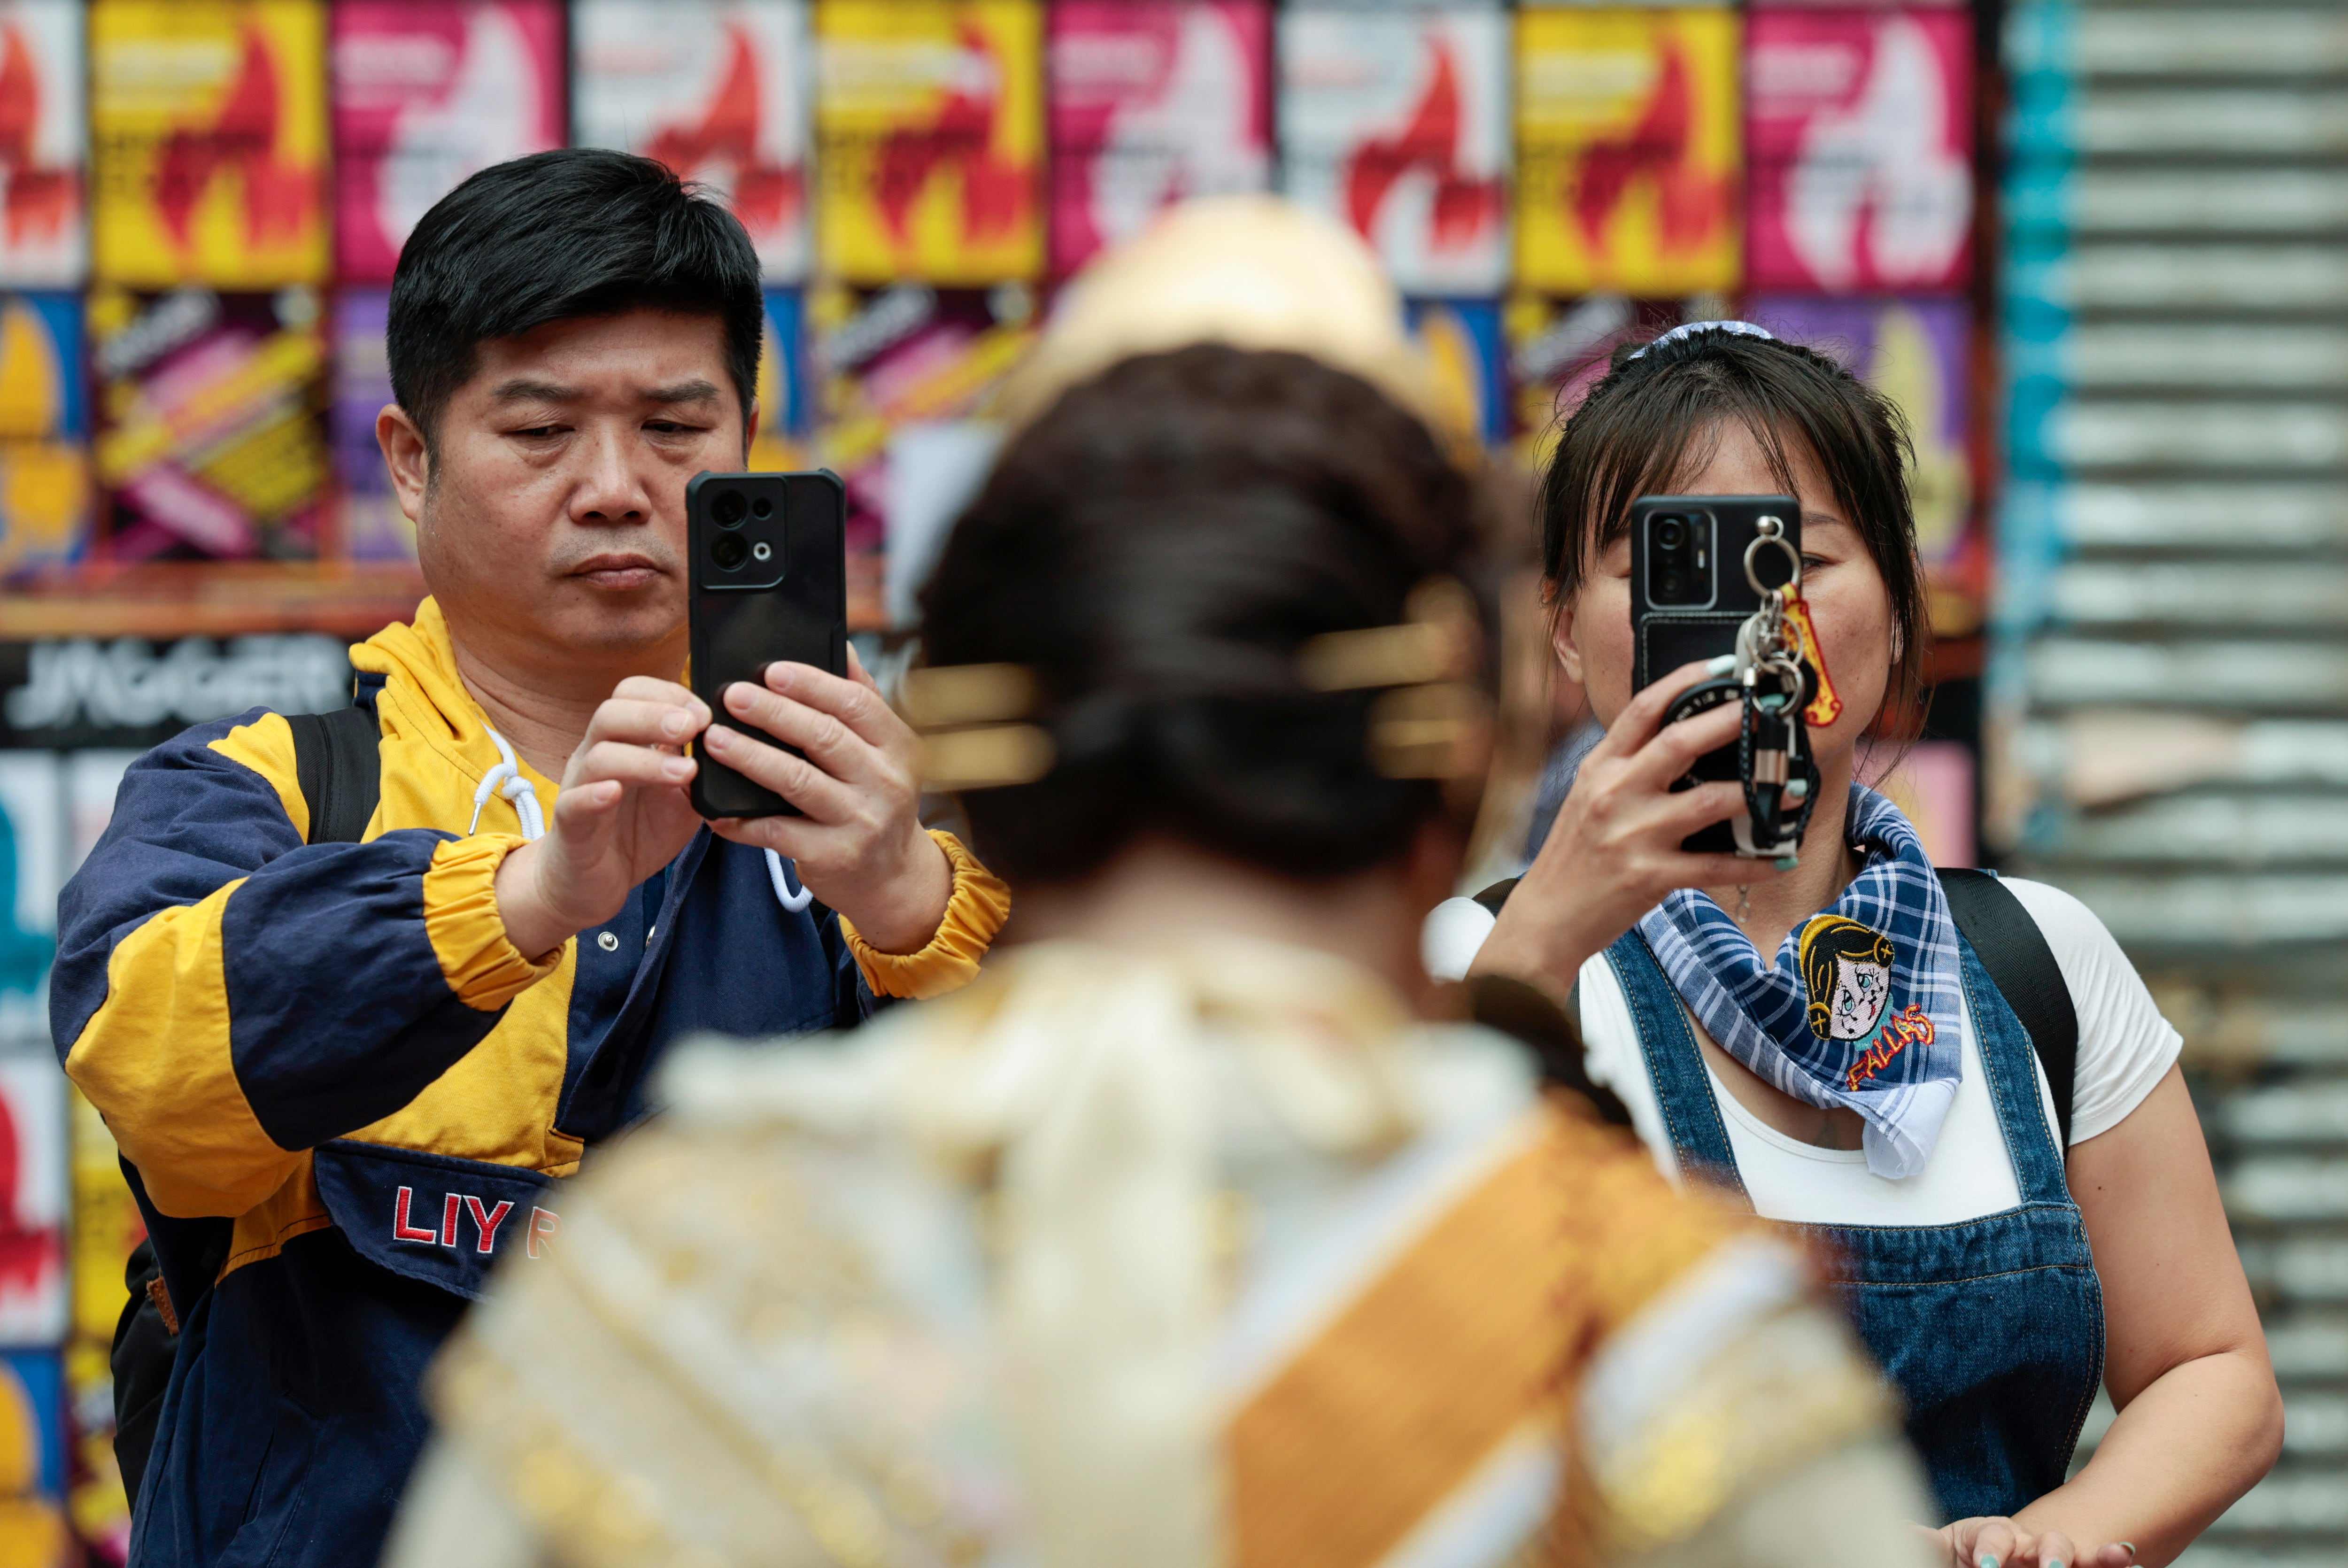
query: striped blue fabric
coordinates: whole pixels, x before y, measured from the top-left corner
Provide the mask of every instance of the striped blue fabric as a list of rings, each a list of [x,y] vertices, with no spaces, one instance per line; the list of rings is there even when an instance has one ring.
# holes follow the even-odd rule
[[[1865,858],[1862,869],[1831,905],[1788,933],[1770,965],[1717,902],[1698,890],[1675,891],[1642,920],[1639,928],[1694,1017],[1731,1056],[1776,1088],[1811,1105],[1855,1109],[1865,1120],[1863,1147],[1871,1173],[1895,1179],[1915,1173],[1928,1158],[1962,1075],[1959,942],[1943,891],[1913,827],[1888,799],[1853,784],[1846,833]]]

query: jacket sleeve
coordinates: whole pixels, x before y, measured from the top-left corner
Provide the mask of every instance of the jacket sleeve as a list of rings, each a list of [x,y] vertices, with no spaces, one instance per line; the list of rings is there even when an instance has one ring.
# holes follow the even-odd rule
[[[867,944],[845,915],[839,918],[839,929],[873,997],[927,999],[956,990],[976,976],[981,963],[1010,914],[1010,895],[1007,886],[972,854],[953,833],[931,829],[931,835],[946,855],[953,875],[949,901],[937,933],[924,948],[908,954],[889,954]]]
[[[240,1214],[275,1190],[299,1163],[299,1152],[379,1119],[406,1105],[487,1035],[510,999],[552,969],[561,953],[534,965],[508,943],[495,904],[493,876],[519,839],[404,829],[360,844],[307,845],[308,813],[296,782],[291,731],[283,717],[261,711],[196,728],[153,750],[125,773],[108,830],[59,900],[59,951],[51,986],[51,1030],[67,1073],[102,1113],[162,1212],[181,1217]]]

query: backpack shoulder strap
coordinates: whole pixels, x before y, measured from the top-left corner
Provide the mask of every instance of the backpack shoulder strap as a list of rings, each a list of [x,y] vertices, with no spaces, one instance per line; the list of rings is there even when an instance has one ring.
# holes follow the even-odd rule
[[[325,714],[286,715],[294,744],[298,785],[310,810],[309,843],[359,843],[376,808],[380,795],[379,721],[373,708],[355,705]]]
[[[2076,1009],[2061,971],[2037,923],[2011,891],[1993,874],[1979,870],[1941,869],[1938,872],[1956,924],[1974,950],[1988,975],[2027,1032],[2052,1091],[2064,1151],[2067,1151],[2071,1128],[2078,1038]]]
[[[1521,878],[1509,878],[1495,883],[1474,895],[1471,900],[1497,918],[1504,905]]]

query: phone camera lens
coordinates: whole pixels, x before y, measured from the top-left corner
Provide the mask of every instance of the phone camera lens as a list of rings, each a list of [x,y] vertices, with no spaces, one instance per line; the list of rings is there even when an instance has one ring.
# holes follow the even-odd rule
[[[710,516],[720,527],[732,528],[738,526],[744,520],[747,510],[745,498],[740,492],[733,490],[721,490],[713,498],[710,507]]]
[[[760,520],[766,520],[771,515],[773,508],[771,500],[764,495],[754,499],[750,504],[751,515]]]
[[[711,552],[715,563],[724,571],[738,570],[749,557],[749,547],[738,534],[726,534],[719,537],[712,543]]]
[[[1688,542],[1686,525],[1679,518],[1665,518],[1658,521],[1654,533],[1654,542],[1659,548],[1665,551],[1677,551]]]
[[[1686,586],[1685,577],[1677,570],[1667,570],[1660,574],[1657,583],[1658,599],[1664,601],[1676,601],[1684,595]]]

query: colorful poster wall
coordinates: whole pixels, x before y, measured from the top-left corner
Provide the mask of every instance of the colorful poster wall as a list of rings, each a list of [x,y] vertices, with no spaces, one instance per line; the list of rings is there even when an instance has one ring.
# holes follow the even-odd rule
[[[806,388],[804,300],[798,290],[778,289],[765,292],[764,338],[755,395],[759,407],[748,459],[753,471],[785,471],[806,469],[811,462],[807,445],[811,422]]]
[[[1348,223],[1371,242],[1406,294],[1493,294],[1506,284],[1509,268],[1507,189],[1510,148],[1508,15],[1497,6],[1421,7],[1378,13],[1323,5],[1284,10],[1282,15],[1280,123],[1285,188],[1295,200]]]
[[[1763,289],[1813,289],[1832,293],[1924,291],[1962,288],[1969,276],[1972,222],[1972,17],[1965,10],[1756,10],[1746,21],[1747,139],[1751,170],[1748,285]]]
[[[582,145],[613,148],[650,156],[726,195],[749,232],[768,281],[792,283],[804,277],[809,260],[808,163],[811,48],[807,0],[582,0],[572,10],[576,139]]]
[[[344,0],[334,7],[332,61],[337,272],[345,283],[388,283],[407,234],[433,203],[471,174],[498,162],[565,143],[562,11],[557,0]]]
[[[1262,191],[1268,185],[1272,160],[1270,7],[1266,0],[1063,0],[1051,7],[1048,22],[1051,268],[1056,276],[1074,272],[1100,249],[1130,240],[1164,207],[1191,198]]]
[[[315,0],[93,0],[89,13],[92,149],[92,222],[95,270],[105,280],[134,287],[166,288],[183,283],[246,289],[324,281],[330,265],[324,177],[327,148],[324,6]]]
[[[355,288],[339,291],[334,305],[334,391],[329,414],[330,441],[340,490],[342,542],[348,557],[360,562],[414,561],[416,552],[414,523],[399,509],[376,435],[376,418],[385,406],[394,401],[386,344],[389,292],[380,288]]]
[[[0,1543],[9,1563],[45,1568],[64,1564],[68,1546],[61,1498],[66,1478],[64,1390],[58,1356],[48,1349],[0,1352]]]
[[[877,291],[819,288],[808,301],[823,415],[816,449],[819,460],[843,477],[849,494],[849,585],[852,624],[888,624],[889,555],[902,552],[893,570],[901,606],[911,562],[925,544],[929,528],[969,481],[973,458],[992,438],[981,426],[999,383],[1033,341],[1034,301],[1025,286],[946,291],[909,284]],[[907,538],[907,518],[922,538]]]
[[[1526,288],[1564,294],[1608,292],[1663,298],[1735,288],[1740,269],[1739,18],[1730,10],[1542,9],[1518,14],[1518,282]]]
[[[918,281],[938,285],[978,285],[1036,276],[1044,263],[1042,9],[1035,0],[820,0],[816,14],[819,56],[817,117],[820,190],[818,230],[827,272],[852,284]]]
[[[82,307],[77,294],[0,294],[0,578],[68,562],[79,555],[86,545],[90,501],[87,449],[88,424],[81,370]]]
[[[308,288],[290,287],[274,293],[225,294],[198,288],[152,295],[103,288],[91,295],[92,356],[103,413],[95,451],[98,477],[111,493],[104,550],[111,559],[299,559],[314,555],[328,471],[324,418],[325,341],[319,296]]]
[[[1916,453],[1910,485],[1920,552],[1932,587],[1934,629],[1946,637],[1979,629],[1987,569],[1984,544],[1977,528],[1972,468],[1970,407],[1972,314],[1969,303],[1960,298],[1849,299],[1774,295],[1752,299],[1747,315],[1782,336],[1828,353],[1891,398],[1910,423]]]
[[[65,1080],[44,1042],[20,1043],[0,1055],[0,1346],[53,1346],[64,1339],[68,1323],[69,1291],[66,1263],[67,1159]],[[54,770],[56,758],[45,758]]]
[[[84,190],[87,135],[84,16],[79,0],[0,0],[0,285],[21,287],[71,287],[82,282],[87,264]]]
[[[1430,392],[1447,426],[1495,447],[1506,440],[1510,423],[1507,360],[1499,302],[1488,299],[1416,300],[1407,304],[1410,328],[1430,368]]]

